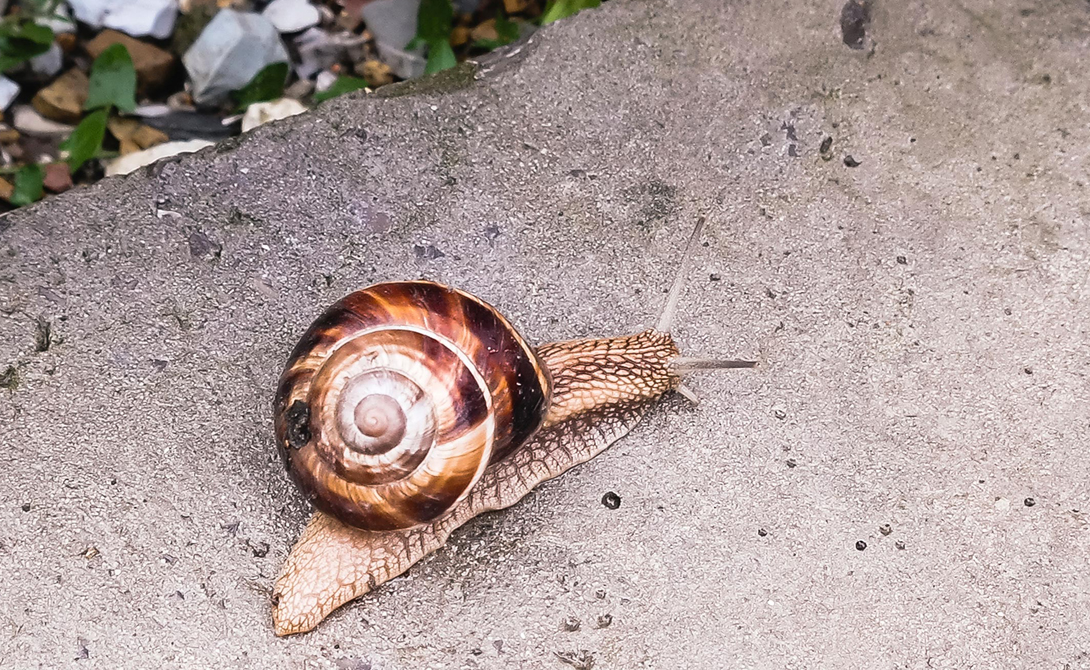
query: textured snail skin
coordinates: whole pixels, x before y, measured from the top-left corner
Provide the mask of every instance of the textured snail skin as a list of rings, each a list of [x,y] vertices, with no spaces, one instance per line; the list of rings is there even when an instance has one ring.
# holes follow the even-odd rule
[[[281,636],[309,631],[340,605],[361,596],[409,569],[412,565],[444,544],[452,531],[479,514],[512,506],[538,485],[596,456],[638,423],[652,401],[677,387],[681,379],[667,367],[679,352],[669,334],[647,331],[628,337],[550,343],[539,348],[537,353],[552,378],[552,397],[542,428],[507,456],[490,464],[471,492],[446,515],[430,523],[405,530],[366,531],[353,528],[320,511],[316,513],[290,553],[275,584],[273,598],[274,633]]]

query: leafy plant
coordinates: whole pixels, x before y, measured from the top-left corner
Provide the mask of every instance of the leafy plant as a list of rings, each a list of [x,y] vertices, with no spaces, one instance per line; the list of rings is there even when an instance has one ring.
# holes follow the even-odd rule
[[[73,174],[85,163],[101,153],[108,118],[114,106],[123,111],[131,111],[135,109],[136,74],[131,57],[123,44],[115,44],[108,48],[96,58],[92,65],[89,80],[89,94],[83,108],[91,113],[85,116],[65,141],[60,144],[60,150],[68,152],[67,161]]]
[[[89,81],[89,94],[84,106],[84,110],[92,110],[114,106],[125,112],[131,112],[136,108],[135,93],[137,79],[133,62],[125,46],[119,43],[109,47],[96,58],[92,66]]]
[[[238,111],[243,111],[251,104],[277,99],[282,96],[289,71],[289,65],[285,62],[278,62],[267,65],[261,70],[242,88],[232,94],[238,106]]]
[[[47,52],[54,40],[53,30],[46,26],[41,26],[29,19],[9,16],[0,22],[0,71],[7,71],[34,57]]]
[[[417,18],[417,34],[406,48],[413,49],[426,44],[428,48],[425,74],[429,74],[457,66],[457,60],[449,42],[453,19],[453,7],[450,0],[421,0]]]
[[[600,6],[600,0],[550,0],[545,9],[540,19],[541,25],[545,25],[573,15],[584,9],[594,8]]]
[[[43,194],[44,171],[40,165],[30,164],[19,169],[15,176],[14,189],[10,202],[16,206],[23,206],[39,200]]]
[[[99,109],[84,118],[65,141],[60,145],[60,149],[68,152],[67,162],[73,174],[88,160],[94,157],[100,149],[105,136],[108,114],[108,109]]]
[[[364,79],[350,76],[340,76],[326,91],[316,92],[313,96],[313,100],[319,103],[353,91],[362,89],[368,86],[368,82]]]
[[[520,32],[518,23],[507,18],[501,8],[497,14],[494,24],[497,35],[497,39],[483,39],[475,40],[473,44],[474,47],[487,50],[492,50],[508,44],[518,39]]]

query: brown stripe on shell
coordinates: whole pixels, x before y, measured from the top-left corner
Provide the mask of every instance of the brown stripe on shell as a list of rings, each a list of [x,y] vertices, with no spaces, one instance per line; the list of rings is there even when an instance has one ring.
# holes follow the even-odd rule
[[[343,343],[364,331],[390,326],[430,331],[465,353],[489,390],[493,410],[488,412],[488,401],[480,393],[479,380],[463,366],[453,366],[444,388],[458,408],[437,432],[441,444],[464,449],[466,441],[491,439],[490,462],[497,461],[531,436],[544,420],[550,394],[548,373],[524,339],[491,307],[473,296],[428,281],[382,283],[343,297],[314,321],[293,351],[281,377],[274,405],[278,448],[294,478],[319,508],[353,526],[375,530],[404,528],[435,519],[464,496],[488,464],[460,454],[443,472],[428,472],[427,460],[403,479],[369,486],[356,485],[338,476],[337,458],[326,463],[314,449],[322,435],[309,389],[324,361]],[[419,350],[425,361],[449,362],[450,350],[437,341],[421,337]],[[297,425],[309,416],[309,442],[297,444],[308,432]],[[302,401],[309,414],[292,410]],[[428,488],[419,484],[428,479]]]

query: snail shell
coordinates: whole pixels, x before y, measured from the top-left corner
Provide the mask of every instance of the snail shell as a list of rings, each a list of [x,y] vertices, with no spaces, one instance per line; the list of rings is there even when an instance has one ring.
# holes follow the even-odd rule
[[[282,374],[275,399],[275,426],[278,448],[290,473],[316,507],[349,525],[366,530],[404,529],[423,524],[442,516],[468,494],[489,464],[502,459],[539,429],[548,409],[551,390],[549,375],[533,349],[492,306],[466,293],[430,281],[380,283],[353,293],[331,306],[310,326],[291,355]]]

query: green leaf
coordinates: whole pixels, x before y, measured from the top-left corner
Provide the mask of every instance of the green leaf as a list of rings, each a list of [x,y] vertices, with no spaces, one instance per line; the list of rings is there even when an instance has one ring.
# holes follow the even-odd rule
[[[68,152],[68,163],[73,174],[88,160],[95,156],[101,146],[105,134],[108,110],[100,109],[86,116],[61,145],[60,149]]]
[[[416,37],[428,44],[433,50],[440,41],[447,42],[451,31],[453,18],[453,8],[451,0],[421,0],[418,12]]]
[[[13,194],[11,198],[11,203],[17,206],[23,206],[39,200],[43,194],[44,172],[40,165],[32,164],[23,167],[16,173],[15,177]]]
[[[41,26],[31,21],[5,20],[0,23],[0,71],[6,71],[24,62],[49,50],[54,38],[53,32],[48,26]]]
[[[125,46],[119,43],[109,47],[98,56],[92,64],[89,82],[89,94],[83,109],[90,110],[108,107],[112,105],[125,112],[132,112],[135,108],[136,74],[132,60]]]
[[[540,19],[542,26],[573,15],[584,9],[594,8],[600,6],[600,0],[550,0]]]
[[[314,102],[320,102],[337,97],[346,93],[362,89],[368,86],[368,82],[364,79],[350,76],[340,76],[326,91],[316,92],[313,96]]]
[[[428,54],[425,69],[425,74],[430,74],[457,66],[457,60],[453,51],[448,41],[445,39],[429,45]]]
[[[238,105],[239,112],[243,110],[251,104],[275,99],[282,96],[289,69],[288,62],[278,62],[266,66],[253,77],[244,87],[232,94]]]

